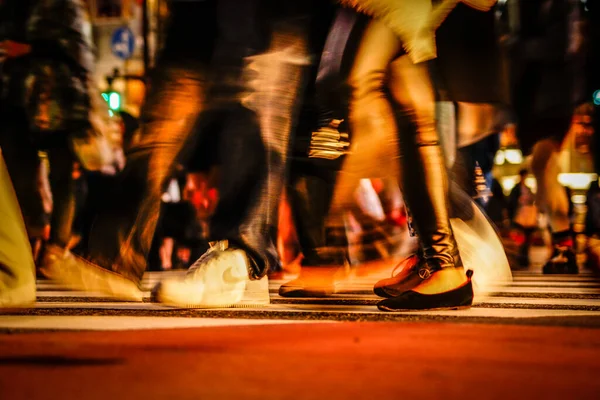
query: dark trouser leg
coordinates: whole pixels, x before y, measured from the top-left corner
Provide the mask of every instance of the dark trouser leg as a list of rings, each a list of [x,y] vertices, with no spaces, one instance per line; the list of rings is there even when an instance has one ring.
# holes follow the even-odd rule
[[[291,183],[288,190],[298,236],[304,258],[302,262],[302,266],[342,265],[348,260],[348,244],[343,225],[339,230],[344,234],[335,236],[337,240],[329,234],[326,225],[330,212],[336,213],[331,207],[337,176],[347,150],[348,138],[340,136],[327,136],[323,134],[347,133],[347,128],[335,124],[347,119],[348,97],[346,81],[343,70],[345,55],[354,53],[350,48],[355,34],[363,28],[363,24],[359,23],[358,14],[351,9],[341,8],[337,10],[325,42],[315,82],[313,105],[316,116],[315,124],[304,132],[306,147],[298,146],[298,156],[292,163]],[[317,136],[310,130],[319,129]],[[358,187],[358,179],[354,183]],[[299,145],[304,143],[298,140]]]
[[[227,187],[213,218],[210,236],[216,239],[228,239],[246,250],[253,258],[251,277],[257,279],[265,275],[269,268],[277,269],[279,261],[275,245],[278,209],[286,173],[290,134],[296,119],[297,102],[302,86],[307,53],[304,32],[294,24],[277,27],[268,52],[251,58],[246,72],[254,75],[250,95],[242,100],[242,104],[255,113],[255,117],[244,108],[238,111],[238,120],[232,120],[224,132],[227,146],[223,147],[222,172],[221,179]],[[258,167],[253,170],[246,169],[253,165]],[[239,124],[243,121],[250,122],[250,127],[246,124]]]
[[[406,202],[413,215],[413,222],[423,246],[425,258],[436,262],[441,267],[451,267],[459,263],[458,251],[450,225],[448,210],[448,187],[445,163],[436,128],[434,94],[427,64],[412,64],[408,57],[397,57],[401,50],[401,44],[394,34],[381,22],[372,20],[362,39],[351,76],[353,92],[351,108],[351,125],[354,134],[367,141],[373,132],[395,131],[401,142],[401,185]],[[391,73],[390,89],[394,98],[409,121],[411,129],[398,130],[391,105],[384,92],[388,72]],[[359,149],[361,139],[352,144]]]
[[[456,243],[451,229],[449,217],[448,181],[444,157],[435,121],[435,112],[434,93],[427,63],[413,65],[407,57],[403,57],[392,64],[392,94],[409,120],[412,129],[400,129],[400,139],[402,151],[402,184],[404,196],[413,216],[415,227],[423,244],[424,255],[428,259],[435,259],[441,267],[452,266],[461,264]]]
[[[347,240],[332,242],[328,236],[326,226],[327,219],[335,182],[331,177],[329,179],[313,175],[302,175],[294,178],[289,190],[290,200],[293,210],[293,214],[299,242],[303,253],[302,265],[311,266],[332,265],[336,266],[343,265],[347,259]]]
[[[37,149],[29,142],[27,121],[24,115],[15,110],[11,110],[2,114],[2,127],[0,133],[0,145],[2,149],[7,169],[11,179],[23,216],[29,237],[41,237],[43,229],[46,224],[46,214],[52,210],[45,208],[39,177],[40,171],[40,160]]]
[[[205,65],[164,65],[156,72],[142,112],[143,123],[140,140],[132,146],[127,155],[127,164],[115,191],[106,194],[105,205],[96,218],[89,238],[88,255],[91,260],[136,282],[140,280],[146,267],[146,258],[149,251],[160,211],[161,197],[167,180],[171,175],[174,164],[194,132],[199,114],[205,107]]]
[[[73,176],[74,162],[74,158],[70,150],[66,145],[48,150],[48,155],[50,167],[50,174],[49,178],[51,190],[53,195],[53,210],[51,220],[51,227],[49,243],[66,249],[70,241],[75,213],[76,199],[75,195],[76,183]]]

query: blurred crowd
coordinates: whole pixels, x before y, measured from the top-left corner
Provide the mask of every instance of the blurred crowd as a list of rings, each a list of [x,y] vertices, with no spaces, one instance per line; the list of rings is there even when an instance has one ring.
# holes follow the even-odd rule
[[[587,253],[588,266],[598,268],[600,231],[600,192],[596,175],[587,192],[584,228],[577,230],[573,191],[559,181],[559,173],[598,173],[594,163],[589,171],[572,165],[564,172],[564,157],[575,157],[574,140],[582,156],[596,161],[598,108],[592,104],[600,52],[596,4],[577,0],[485,0],[393,2],[389,0],[299,1],[237,0],[171,1],[165,42],[153,70],[148,72],[146,101],[140,116],[109,110],[94,81],[94,51],[87,3],[82,0],[0,0],[1,98],[0,148],[21,210],[38,277],[54,279],[124,299],[139,299],[136,290],[145,270],[191,269],[186,282],[157,287],[157,300],[170,304],[221,305],[242,301],[208,299],[194,290],[211,285],[211,268],[240,265],[245,284],[216,291],[248,291],[251,283],[301,274],[280,288],[281,296],[320,296],[335,293],[334,276],[389,271],[400,262],[401,272],[375,285],[375,292],[387,298],[381,310],[468,306],[472,270],[483,277],[486,256],[471,252],[465,231],[490,245],[488,257],[503,271],[505,260],[513,269],[529,267],[531,246],[540,243],[549,249],[543,273],[577,273],[580,248]],[[523,158],[515,187],[504,188],[495,166],[500,149],[518,149]],[[577,232],[587,237],[585,246],[577,246]]]

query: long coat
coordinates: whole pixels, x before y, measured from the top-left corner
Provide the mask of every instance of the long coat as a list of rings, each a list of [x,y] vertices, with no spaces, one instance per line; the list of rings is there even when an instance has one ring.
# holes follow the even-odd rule
[[[396,33],[401,40],[406,51],[413,62],[418,63],[436,58],[435,32],[452,10],[461,2],[482,11],[487,11],[495,4],[497,0],[443,0],[433,5],[431,0],[339,0],[341,4],[350,6],[362,13],[382,20]]]

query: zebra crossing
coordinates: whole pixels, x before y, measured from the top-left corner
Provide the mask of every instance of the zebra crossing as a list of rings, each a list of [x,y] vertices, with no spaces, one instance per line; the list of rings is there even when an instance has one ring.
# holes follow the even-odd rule
[[[142,303],[123,303],[85,293],[69,291],[51,282],[38,281],[38,301],[33,308],[0,315],[0,329],[89,329],[93,330],[158,329],[210,326],[260,325],[311,322],[324,322],[366,320],[380,321],[427,320],[492,322],[497,323],[535,323],[541,321],[555,325],[575,320],[586,325],[600,326],[600,280],[590,272],[583,271],[577,275],[543,275],[537,270],[513,272],[513,282],[490,289],[484,294],[477,294],[472,308],[466,310],[383,313],[374,306],[381,299],[372,293],[373,278],[353,278],[338,286],[338,293],[328,298],[289,299],[280,297],[277,293],[279,286],[289,279],[270,280],[271,304],[263,308],[196,310],[174,309],[149,302],[150,290],[160,280],[179,275],[184,272],[150,272],[145,275],[142,286],[148,299]]]

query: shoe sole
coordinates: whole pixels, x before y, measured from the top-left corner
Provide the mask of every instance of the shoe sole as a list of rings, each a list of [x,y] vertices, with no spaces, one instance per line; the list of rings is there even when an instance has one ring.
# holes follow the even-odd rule
[[[165,306],[177,308],[194,309],[210,309],[233,308],[247,309],[254,308],[259,308],[267,306],[271,303],[270,302],[264,303],[260,303],[250,302],[246,303],[242,302],[237,302],[239,303],[229,304],[203,305],[195,305],[191,304],[183,305],[178,305],[165,303],[161,303]]]
[[[473,306],[471,305],[467,305],[463,306],[460,306],[442,307],[423,309],[393,309],[382,306],[378,306],[379,310],[390,312],[411,312],[434,311],[445,311],[462,310],[469,309]]]
[[[153,300],[165,306],[177,308],[194,309],[206,309],[229,308],[258,308],[267,306],[270,304],[270,300],[268,284],[268,279],[266,276],[261,279],[246,282],[246,286],[242,298],[236,302],[230,302],[211,304],[199,304],[183,303],[172,300],[159,294]]]
[[[270,299],[264,300],[258,299],[251,295],[250,294],[250,298],[244,298],[236,303],[229,303],[209,305],[202,305],[192,304],[180,305],[165,303],[161,303],[167,306],[174,307],[190,309],[207,309],[230,308],[241,308],[245,309],[252,308],[259,308],[264,307],[270,305]]]

